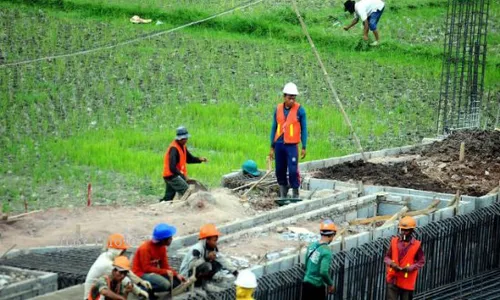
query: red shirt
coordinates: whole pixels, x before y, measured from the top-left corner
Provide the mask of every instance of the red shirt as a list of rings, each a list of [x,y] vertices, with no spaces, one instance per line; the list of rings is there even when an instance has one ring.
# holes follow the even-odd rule
[[[153,273],[161,275],[167,275],[167,271],[172,271],[175,277],[177,274],[177,272],[169,266],[168,260],[167,247],[162,245],[156,244],[149,240],[140,245],[135,254],[133,260],[132,272],[140,277],[147,273]]]

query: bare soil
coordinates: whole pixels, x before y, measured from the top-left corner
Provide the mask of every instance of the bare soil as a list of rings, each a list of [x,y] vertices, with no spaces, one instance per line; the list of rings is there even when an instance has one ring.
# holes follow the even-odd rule
[[[473,196],[482,196],[488,193],[498,186],[500,181],[500,131],[465,130],[454,133],[441,142],[435,142],[414,153],[419,155],[412,159],[393,162],[389,161],[377,163],[358,161],[350,163],[346,163],[323,169],[314,174],[315,178],[334,179],[343,181],[360,180],[367,184],[401,187],[438,192],[453,193],[459,190],[461,194]],[[465,158],[464,162],[459,161],[460,142],[465,142]]]
[[[184,203],[159,203],[134,207],[128,206],[95,206],[83,208],[63,209],[51,209],[24,217],[18,219],[14,222],[5,222],[0,220],[0,255],[13,245],[17,246],[13,249],[47,246],[77,246],[85,244],[102,244],[109,234],[117,232],[124,234],[129,244],[136,246],[149,237],[156,223],[165,222],[175,225],[178,231],[177,236],[196,233],[203,224],[211,222],[219,225],[254,214],[252,209],[244,207],[240,202],[238,198],[225,189],[216,189],[211,192],[215,199],[215,203],[204,202],[197,199],[198,195],[194,194]],[[196,207],[191,207],[189,203],[196,203]]]

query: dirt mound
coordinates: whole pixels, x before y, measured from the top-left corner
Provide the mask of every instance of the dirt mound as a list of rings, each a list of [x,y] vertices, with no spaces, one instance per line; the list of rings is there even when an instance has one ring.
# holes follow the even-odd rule
[[[483,196],[498,186],[500,179],[500,132],[494,131],[465,130],[454,133],[444,140],[430,144],[421,151],[421,156],[410,161],[382,163],[366,163],[362,161],[341,164],[320,170],[314,177],[326,179],[334,179],[343,181],[360,180],[367,184],[392,186],[447,193],[454,193],[458,190],[463,194],[473,196]],[[465,158],[464,162],[459,162],[459,151],[461,142],[465,142]]]
[[[444,162],[449,161],[454,161],[458,160],[461,141],[465,143],[465,155],[468,161],[490,161],[500,159],[500,131],[465,130],[454,133],[441,142],[435,142],[425,148],[422,152],[422,156],[429,157],[438,158]]]
[[[455,192],[447,187],[446,185],[429,177],[422,172],[419,167],[414,161],[409,163],[405,162],[386,165],[381,164],[367,163],[360,161],[356,161],[338,165],[322,170],[321,175],[318,175],[319,178],[324,178],[335,179],[343,181],[353,180],[357,181],[361,180],[366,184],[390,186],[398,186],[415,189],[424,190],[430,190],[440,192]]]

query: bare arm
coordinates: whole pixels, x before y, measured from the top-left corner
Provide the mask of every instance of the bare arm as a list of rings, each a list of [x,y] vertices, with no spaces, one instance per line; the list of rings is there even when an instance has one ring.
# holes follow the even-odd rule
[[[357,16],[351,23],[351,24],[345,27],[344,26],[344,30],[346,30],[347,31],[358,23],[359,19]]]

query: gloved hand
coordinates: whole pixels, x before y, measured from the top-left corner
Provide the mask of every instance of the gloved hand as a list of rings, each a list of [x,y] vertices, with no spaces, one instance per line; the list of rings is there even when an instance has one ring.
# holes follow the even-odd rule
[[[406,266],[408,267],[405,267],[401,268],[401,271],[404,272],[409,272],[410,271],[410,267]]]
[[[149,299],[149,295],[148,292],[141,290],[140,290],[137,296],[142,297],[144,299]],[[148,283],[149,285],[149,282]]]
[[[401,271],[401,267],[398,266],[395,262],[391,262],[390,267],[394,269],[394,270]]]
[[[152,286],[150,282],[145,280],[143,280],[139,282],[139,284],[148,290],[152,290],[153,287]]]

